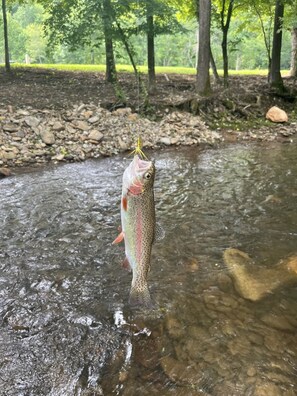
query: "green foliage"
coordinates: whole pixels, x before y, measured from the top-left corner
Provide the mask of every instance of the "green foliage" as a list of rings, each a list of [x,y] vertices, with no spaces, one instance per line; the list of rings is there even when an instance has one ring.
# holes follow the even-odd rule
[[[102,0],[42,0],[25,4],[8,2],[8,16],[11,60],[23,63],[27,53],[33,62],[82,64],[105,64],[105,53],[102,30],[101,9]],[[195,67],[196,57],[196,0],[155,0],[149,3],[154,6],[156,27],[155,51],[156,65]],[[266,69],[268,65],[267,54],[264,43],[260,20],[256,10],[260,13],[267,37],[272,27],[272,21],[274,9],[274,0],[237,1],[230,27],[229,36],[229,69]],[[112,0],[114,17],[120,24],[127,36],[137,64],[146,66],[145,8],[146,0]],[[297,1],[286,1],[282,55],[282,67],[288,69],[290,65],[290,30],[297,21]],[[222,38],[221,32],[216,22],[217,8],[222,0],[215,0],[211,2],[213,7],[212,50],[218,68],[222,68],[221,42]],[[117,64],[129,64],[129,59],[121,41],[117,26],[113,22],[112,31],[115,40],[115,55]],[[0,38],[0,62],[4,62],[3,34]],[[50,38],[54,45],[50,53],[45,52]],[[45,20],[48,38],[44,37],[43,26]]]
[[[22,28],[19,24],[17,20],[15,20],[9,13],[7,18],[8,22],[9,29],[8,27],[10,46],[10,59],[13,61],[23,61],[25,57],[24,49],[26,41],[26,35]],[[0,61],[4,63],[4,41],[3,38],[0,42]]]

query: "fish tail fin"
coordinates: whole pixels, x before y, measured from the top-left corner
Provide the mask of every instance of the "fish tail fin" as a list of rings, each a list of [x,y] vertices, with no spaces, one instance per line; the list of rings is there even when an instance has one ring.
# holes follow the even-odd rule
[[[140,306],[148,308],[150,308],[153,306],[149,291],[147,284],[146,284],[141,287],[132,285],[130,293],[129,302],[130,306]]]

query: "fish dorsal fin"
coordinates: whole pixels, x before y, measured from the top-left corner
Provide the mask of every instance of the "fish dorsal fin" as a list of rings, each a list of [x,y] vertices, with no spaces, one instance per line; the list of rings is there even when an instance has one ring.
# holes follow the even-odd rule
[[[155,234],[154,241],[157,242],[163,240],[165,236],[165,231],[162,226],[158,223],[156,223],[155,228]]]

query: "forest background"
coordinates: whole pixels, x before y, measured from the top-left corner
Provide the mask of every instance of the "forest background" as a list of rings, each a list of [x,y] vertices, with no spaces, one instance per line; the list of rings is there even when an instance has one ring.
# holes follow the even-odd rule
[[[38,63],[105,64],[105,49],[102,23],[91,17],[87,21],[87,14],[96,12],[89,1],[89,7],[87,11],[83,1],[49,2],[45,1],[21,3],[7,1],[8,30],[10,57],[12,62],[22,63],[27,62]],[[234,1],[231,21],[228,36],[229,70],[249,69],[268,69],[267,51],[271,51],[275,1],[266,1],[252,0],[248,1]],[[196,68],[197,63],[197,50],[198,38],[195,2],[188,1],[180,2],[160,2],[156,6],[155,31],[155,66],[179,66]],[[124,2],[116,1],[111,2],[119,17],[120,25],[128,38],[137,65],[147,65],[147,56],[146,41],[143,23],[143,16],[137,9],[137,2],[126,13],[120,8],[125,6]],[[291,69],[292,45],[295,38],[293,33],[297,26],[296,2],[287,1],[284,17],[282,21],[282,31],[283,35],[281,61],[281,69]],[[223,69],[223,59],[221,46],[222,38],[221,20],[223,11],[227,15],[230,1],[212,1],[211,47],[213,56],[218,69]],[[124,44],[115,33],[114,48],[114,55],[117,64],[129,64],[130,60]],[[4,40],[1,34],[0,47],[0,63],[4,63]],[[0,17],[0,28],[4,18]],[[64,12],[65,22],[61,23],[63,16]]]

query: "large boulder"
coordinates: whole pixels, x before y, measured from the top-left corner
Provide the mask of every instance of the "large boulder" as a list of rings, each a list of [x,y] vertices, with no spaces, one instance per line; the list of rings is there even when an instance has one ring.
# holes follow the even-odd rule
[[[273,122],[278,123],[288,122],[288,117],[287,113],[283,110],[276,106],[274,106],[270,108],[266,114],[266,119],[267,119]]]

